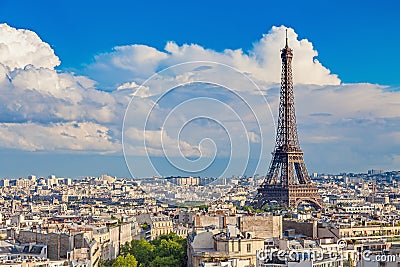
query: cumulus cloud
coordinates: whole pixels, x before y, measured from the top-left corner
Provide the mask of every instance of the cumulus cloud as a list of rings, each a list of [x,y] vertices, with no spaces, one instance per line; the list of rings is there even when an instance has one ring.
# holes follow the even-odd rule
[[[73,151],[105,153],[110,153],[119,150],[118,142],[113,139],[110,135],[107,127],[94,123],[87,122],[85,123],[70,122],[64,123],[52,123],[45,125],[38,124],[29,122],[31,123],[0,123],[0,148],[9,148],[30,151],[62,151],[64,152]]]
[[[89,78],[55,70],[60,63],[59,59],[49,45],[42,41],[33,31],[16,29],[5,24],[0,24],[0,114],[1,130],[0,137],[3,148],[12,148],[33,151],[42,150],[51,151],[55,150],[90,151],[104,152],[108,151],[114,151],[120,146],[118,140],[113,136],[121,130],[109,128],[115,125],[119,126],[122,122],[121,116],[130,97],[128,93],[122,92],[107,93],[95,89],[95,82]]]
[[[168,57],[166,53],[159,51],[155,48],[144,45],[140,45],[134,44],[135,45],[121,46],[114,47],[112,52],[100,54],[95,56],[95,62],[88,66],[90,72],[99,74],[92,76],[98,81],[108,85],[113,85],[113,83],[119,83],[122,81],[128,81],[132,80],[132,76],[146,78],[154,74],[159,66],[159,63]]]
[[[145,131],[134,128],[130,128],[126,130],[126,137],[130,139],[130,144],[135,148],[136,152],[142,155],[147,155],[147,154],[159,156],[165,155],[174,156],[178,156],[182,155],[185,157],[200,157],[200,150],[197,145],[193,145],[188,142],[184,140],[179,140],[170,137],[166,131],[162,129],[160,130],[149,130]],[[209,156],[212,154],[207,152],[203,155]],[[144,139],[146,147],[142,146]]]
[[[0,54],[1,64],[12,70],[16,68],[23,68],[28,65],[32,65],[38,68],[46,68],[53,69],[60,64],[60,60],[54,53],[53,49],[47,43],[43,42],[35,32],[23,29],[16,29],[6,24],[0,24]]]
[[[139,85],[135,82],[127,82],[117,87],[117,90],[130,90],[131,92],[129,95],[132,97],[137,97],[144,98],[150,96],[150,88],[147,86]]]
[[[251,132],[247,132],[249,140],[251,141],[249,142],[255,143],[259,143],[260,141],[260,137],[259,135],[255,133],[250,131]]]
[[[16,29],[1,23],[0,28],[0,147],[4,149],[15,149],[33,151],[69,151],[101,153],[113,153],[119,151],[122,122],[125,110],[132,96],[134,97],[133,116],[126,137],[131,139],[131,153],[144,156],[143,138],[148,144],[149,153],[160,156],[160,141],[162,136],[166,150],[172,155],[182,154],[187,157],[215,154],[215,146],[200,143],[206,137],[213,137],[217,146],[232,139],[249,141],[250,146],[264,145],[262,155],[267,167],[273,149],[274,133],[266,135],[265,131],[271,131],[272,123],[267,120],[260,125],[263,134],[251,123],[252,115],[246,108],[233,101],[231,92],[221,93],[212,87],[220,83],[249,100],[268,100],[275,119],[279,101],[279,87],[281,66],[280,51],[285,42],[285,27],[274,27],[259,40],[255,42],[249,51],[227,49],[220,52],[194,44],[179,45],[169,41],[162,51],[150,46],[136,44],[116,47],[110,52],[97,55],[93,64],[88,65],[83,76],[55,70],[61,62],[48,44],[44,42],[33,31]],[[316,59],[318,54],[311,42],[306,39],[299,39],[294,30],[288,28],[289,45],[294,51],[293,67],[295,86],[295,99],[300,139],[310,170],[354,170],[373,165],[392,168],[399,162],[400,137],[400,92],[383,86],[371,84],[341,84],[340,79]],[[191,98],[208,96],[233,107],[240,120],[233,116],[232,112],[210,102],[206,105],[189,105],[185,112],[173,116],[165,129],[161,127],[168,113],[176,106]],[[199,121],[181,131],[185,133],[183,140],[177,140],[174,133],[179,132],[185,122],[204,110],[209,117],[218,118],[232,134],[227,137],[221,128],[209,126],[209,121]],[[213,81],[213,86],[201,89],[188,86],[188,90],[176,91],[168,101],[156,103],[157,98],[168,88],[198,80]],[[143,82],[152,75],[166,67],[187,61],[213,61],[219,64],[200,63],[195,66],[182,66],[179,71],[168,70],[142,86]],[[224,69],[221,64],[226,64],[241,71],[254,80],[261,90],[257,91],[249,81]],[[249,101],[251,107],[256,115],[270,116],[268,106]],[[151,123],[144,138],[143,127],[147,112],[155,106]],[[97,89],[106,85],[111,89],[108,93]],[[242,152],[246,142],[242,142],[235,153]],[[246,131],[240,131],[242,122],[246,123]],[[211,91],[215,91],[216,95],[212,96]]]
[[[329,69],[323,66],[315,57],[317,57],[318,53],[314,48],[312,43],[306,39],[298,40],[298,36],[292,28],[288,28],[288,40],[289,46],[293,51],[294,55],[293,60],[294,78],[294,82],[300,84],[334,85],[338,85],[341,81],[336,74],[331,74]],[[276,52],[280,50],[284,44],[285,32],[286,28],[282,26],[278,27],[273,26],[269,33],[264,35],[262,39],[254,44],[254,49],[250,52],[252,55],[262,67],[265,72],[256,74],[261,81],[263,75],[268,77],[268,81],[275,82],[280,82],[280,76],[281,72],[280,68],[281,62],[280,55]]]
[[[111,82],[131,81],[133,80],[142,81],[150,76],[157,71],[169,66],[189,61],[211,61],[226,64],[235,68],[242,72],[246,73],[253,78],[261,83],[280,83],[280,66],[281,62],[279,50],[285,46],[285,33],[286,27],[282,26],[279,27],[274,27],[258,41],[254,43],[253,48],[249,51],[244,52],[240,49],[235,50],[227,49],[221,52],[208,49],[196,44],[187,44],[179,45],[173,42],[168,42],[163,51],[159,51],[155,48],[143,45],[132,45],[115,47],[113,51],[109,53],[104,53],[95,57],[95,62],[88,66],[87,73],[96,80]],[[294,55],[293,65],[296,70],[294,82],[302,84],[333,85],[340,84],[340,80],[337,75],[330,73],[329,69],[325,67],[315,58],[318,54],[311,42],[306,39],[298,40],[298,36],[293,29],[289,28],[288,35],[290,42],[290,46],[294,51]],[[208,75],[216,75],[215,72],[209,71],[205,77]]]
[[[17,69],[7,73],[7,78],[0,82],[0,109],[1,107],[0,117],[2,121],[15,122],[31,121],[50,122],[71,120],[86,121],[94,121],[100,123],[112,123],[116,121],[125,108],[125,106],[129,99],[128,95],[125,96],[120,92],[112,94],[100,91],[93,88],[93,82],[84,77],[78,77],[68,73],[59,73],[55,70],[44,68],[36,68],[31,65],[22,69]]]

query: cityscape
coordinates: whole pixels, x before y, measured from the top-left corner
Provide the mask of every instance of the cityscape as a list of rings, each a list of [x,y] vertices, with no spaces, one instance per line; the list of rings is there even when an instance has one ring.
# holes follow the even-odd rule
[[[153,10],[150,3],[117,3],[108,6],[72,0],[58,6],[29,3],[6,2],[0,12],[0,261],[0,267],[376,267],[400,267],[400,92],[396,72],[397,52],[387,64],[385,73],[379,68],[382,57],[372,40],[365,48],[356,45],[364,29],[381,28],[359,13],[374,14],[391,29],[396,29],[400,21],[392,19],[398,4],[377,6],[367,2],[362,5],[340,1],[327,12],[321,9],[320,3],[251,3],[229,10],[224,3],[201,3],[189,13],[186,5],[153,3],[160,9]],[[261,22],[271,27],[255,42],[253,29]],[[368,51],[369,64],[356,60],[362,51]],[[350,36],[332,41],[332,36],[339,31]],[[400,39],[395,35],[389,45],[391,53]],[[319,25],[311,16],[319,17],[321,12],[326,12]],[[246,48],[242,42],[249,39],[252,45]],[[265,16],[263,10],[271,10],[271,17]],[[235,31],[230,40],[224,33]],[[349,29],[350,24],[359,30]],[[325,27],[335,24],[335,29]]]
[[[302,205],[297,208],[279,209],[273,202],[259,210],[251,207],[248,203],[262,183],[264,179],[251,177],[230,177],[226,182],[215,185],[221,193],[215,196],[216,200],[206,205],[171,205],[156,199],[179,198],[183,188],[191,187],[200,194],[205,190],[195,177],[185,177],[175,178],[184,183],[181,187],[157,187],[157,182],[141,183],[128,178],[117,178],[105,174],[98,177],[86,177],[82,179],[63,178],[52,175],[43,178],[31,175],[25,178],[1,180],[2,227],[1,232],[2,241],[1,265],[10,266],[60,266],[98,266],[119,256],[124,244],[133,240],[145,240],[150,242],[171,233],[187,241],[187,259],[183,262],[189,266],[284,266],[295,265],[304,260],[303,264],[323,266],[369,266],[396,265],[399,260],[397,243],[400,239],[400,171],[370,170],[366,173],[312,174],[313,183],[318,187],[325,209],[317,210],[311,205]],[[381,255],[395,255],[388,262],[375,260]],[[285,251],[284,257],[280,260],[274,253],[280,250]],[[305,253],[313,253],[315,258],[299,259]],[[297,255],[293,260],[288,255]],[[335,258],[328,257],[332,252]],[[264,255],[273,255],[270,259]]]

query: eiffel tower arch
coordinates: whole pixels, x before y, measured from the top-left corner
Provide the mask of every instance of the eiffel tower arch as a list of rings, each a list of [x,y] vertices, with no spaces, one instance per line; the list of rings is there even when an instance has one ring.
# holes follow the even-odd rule
[[[293,52],[288,45],[287,30],[286,32],[286,45],[281,51],[282,66],[280,95],[279,114],[276,137],[276,142],[269,170],[265,179],[260,187],[258,188],[257,193],[253,201],[253,205],[257,207],[261,207],[270,201],[277,201],[281,206],[290,207],[297,207],[300,203],[305,202],[311,203],[318,208],[323,208],[324,205],[316,187],[311,180],[305,164],[302,151],[300,145],[298,135],[295,109],[292,73],[292,65]]]

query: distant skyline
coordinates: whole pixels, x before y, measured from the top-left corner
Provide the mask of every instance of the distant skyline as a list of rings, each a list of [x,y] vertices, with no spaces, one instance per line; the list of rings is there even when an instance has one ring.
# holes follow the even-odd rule
[[[134,159],[133,177],[155,175],[146,159],[147,152],[155,159],[166,152],[173,160],[181,155],[188,159],[185,166],[192,166],[198,156],[213,157],[213,146],[217,147],[217,163],[222,165],[228,155],[233,155],[233,166],[226,176],[245,172],[239,163],[249,157],[252,171],[258,160],[261,164],[257,172],[265,173],[271,158],[274,140],[272,115],[276,117],[278,100],[280,67],[279,49],[284,46],[284,29],[289,28],[289,44],[294,50],[295,98],[300,140],[308,170],[312,172],[365,172],[369,169],[397,170],[400,162],[400,78],[398,71],[400,37],[397,33],[400,25],[397,14],[400,4],[396,1],[374,2],[337,1],[331,4],[319,1],[283,2],[249,1],[239,5],[227,1],[191,3],[181,1],[151,2],[113,1],[113,4],[87,1],[45,2],[14,1],[4,0],[0,5],[0,177],[17,177],[31,174],[69,176],[99,175],[103,173],[126,177],[130,175],[123,158],[121,136],[124,131],[129,148],[125,148]],[[165,96],[158,104],[144,136],[142,120],[168,86],[201,81],[217,81],[247,101],[255,115],[267,114],[265,120],[254,122],[240,99],[231,96],[229,90],[208,85],[182,86]],[[165,68],[189,61],[210,61],[230,66],[246,74],[261,89],[257,94],[241,77],[228,74],[221,66],[204,63],[164,73],[145,87],[139,87],[146,79]],[[176,114],[165,124],[169,117],[160,118],[180,105],[181,101],[195,99],[204,101],[205,95],[211,99]],[[131,104],[129,128],[121,129],[125,112],[133,93],[136,98]],[[228,139],[249,145],[249,152],[239,145],[234,153],[226,149]],[[173,169],[160,165],[162,174],[173,175]],[[207,112],[217,117],[190,120]],[[261,105],[258,94],[264,95],[270,107]],[[173,137],[182,130],[178,143]],[[245,133],[240,131],[243,121],[246,125]],[[226,106],[218,108],[215,99]],[[202,175],[212,176],[213,172],[203,172]],[[161,150],[159,138],[164,142]]]

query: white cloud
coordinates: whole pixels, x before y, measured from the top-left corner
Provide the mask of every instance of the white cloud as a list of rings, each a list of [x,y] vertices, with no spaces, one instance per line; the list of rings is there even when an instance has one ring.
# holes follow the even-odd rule
[[[150,88],[147,86],[141,86],[134,82],[127,82],[117,87],[117,90],[128,90],[132,91],[129,95],[132,97],[137,97],[144,98],[150,96],[149,91],[150,93]]]
[[[293,51],[294,55],[293,59],[294,79],[294,83],[325,85],[329,84],[334,85],[338,85],[340,82],[337,75],[333,74],[316,59],[315,58],[318,54],[311,42],[306,39],[298,40],[298,36],[292,28],[288,28],[288,40],[289,46]],[[257,73],[258,79],[263,80],[263,76],[268,78],[267,82],[280,82],[281,67],[280,69],[281,61],[278,51],[283,48],[285,41],[285,32],[286,28],[282,26],[278,27],[273,26],[269,33],[264,35],[262,39],[254,44],[254,48],[251,52],[252,56],[258,61],[265,73]]]
[[[166,53],[159,51],[155,48],[144,45],[140,45],[134,44],[135,45],[120,46],[114,47],[112,53],[105,53],[95,56],[95,62],[88,66],[88,72],[99,75],[94,75],[95,79],[106,84],[119,83],[122,81],[128,81],[132,80],[132,77],[141,77],[147,78],[156,72],[160,62],[168,57]]]
[[[178,140],[171,138],[165,130],[147,130],[145,131],[134,128],[130,128],[126,130],[125,137],[129,140],[126,147],[130,145],[130,150],[135,150],[136,153],[142,155],[154,155],[158,156],[167,155],[173,157],[184,155],[182,156],[186,157],[200,157],[200,151],[198,145],[192,145],[186,141],[182,140]],[[202,149],[201,150],[204,156],[209,156],[212,154]],[[146,148],[141,144],[146,143]]]
[[[120,148],[119,142],[112,138],[107,127],[97,124],[88,122],[86,123],[69,122],[65,123],[52,123],[44,125],[33,123],[0,123],[0,147],[31,151],[61,151],[65,152],[72,151],[88,152],[107,153],[118,151]]]
[[[280,50],[285,44],[285,27],[274,27],[247,51],[227,49],[219,52],[193,44],[179,45],[173,42],[167,43],[163,52],[146,45],[132,45],[116,47],[112,52],[98,55],[86,71],[91,78],[53,69],[60,63],[50,46],[31,31],[15,29],[5,24],[0,24],[0,148],[36,151],[90,151],[96,153],[116,152],[120,147],[120,134],[124,113],[131,96],[137,96],[132,110],[134,119],[129,124],[131,128],[126,136],[131,138],[132,154],[145,155],[143,144],[143,128],[147,113],[162,92],[178,84],[201,80],[221,83],[244,96],[245,100],[262,98],[261,93],[256,91],[248,81],[243,82],[243,77],[225,71],[222,65],[198,64],[196,68],[192,66],[183,66],[177,71],[169,70],[140,88],[140,84],[147,78],[163,68],[190,60],[211,61],[229,65],[242,71],[255,80],[269,101],[273,114],[277,112],[279,98],[280,64]],[[299,40],[294,30],[289,29],[289,45],[294,51],[293,68],[295,83],[295,98],[300,140],[307,160],[314,170],[339,168],[359,169],[374,163],[393,168],[398,161],[400,122],[400,93],[383,86],[371,84],[340,84],[339,78],[314,58],[318,55],[311,42],[305,39]],[[189,105],[185,112],[174,115],[165,130],[160,130],[166,114],[171,110],[171,106],[156,105],[152,115],[154,119],[145,136],[151,154],[160,155],[160,138],[163,137],[165,148],[170,155],[198,156],[200,152],[204,155],[213,155],[215,147],[200,143],[203,138],[214,138],[219,156],[221,146],[231,139],[243,140],[234,153],[242,152],[248,141],[254,146],[265,141],[264,147],[268,152],[263,160],[268,164],[275,134],[264,134],[267,128],[271,131],[271,124],[263,124],[264,130],[262,136],[251,123],[246,124],[246,132],[241,131],[240,120],[231,116],[232,112],[210,102],[205,105]],[[204,110],[209,117],[218,118],[231,133],[227,137],[220,128],[200,123],[187,127],[184,138],[178,141],[175,135],[188,120]],[[215,98],[231,105],[242,121],[251,122],[252,115],[236,102],[230,102],[232,95],[227,92],[225,97]],[[178,105],[192,96],[202,97],[197,89],[179,93],[166,104]],[[269,117],[268,106],[250,103],[255,113]],[[96,89],[97,83],[110,85],[113,92],[104,92]],[[229,151],[223,151],[223,155],[229,155]],[[206,92],[206,96],[212,97],[211,93]]]
[[[255,133],[250,131],[251,132],[247,132],[249,141],[253,143],[259,143],[260,141],[260,137],[259,135]]]
[[[124,110],[130,98],[127,92],[117,92],[109,93],[100,91],[95,88],[95,82],[87,77],[79,76],[66,72],[58,72],[54,68],[61,63],[48,44],[42,41],[34,32],[27,30],[18,30],[5,24],[0,24],[0,118],[1,126],[0,133],[1,147],[33,151],[41,150],[48,151],[93,151],[97,153],[116,152],[120,147],[119,141],[115,137],[119,137],[120,127]]]
[[[7,78],[0,83],[0,118],[4,121],[14,122],[31,121],[51,122],[68,120],[89,121],[95,121],[101,123],[114,123],[120,116],[129,100],[128,94],[119,92],[109,93],[96,90],[93,86],[93,82],[84,77],[74,76],[68,73],[59,73],[54,70],[46,68],[37,68],[30,66],[23,69],[17,69],[6,73]]]
[[[6,24],[0,24],[0,54],[1,64],[12,70],[16,68],[23,68],[28,65],[32,65],[38,68],[46,68],[53,69],[60,64],[60,60],[54,53],[53,49],[46,43],[41,40],[36,33],[29,30],[20,29],[16,29]]]
[[[100,81],[115,82],[142,81],[150,76],[157,71],[172,65],[190,61],[211,61],[226,64],[235,68],[242,72],[247,73],[253,78],[261,83],[280,83],[280,68],[281,62],[279,50],[285,46],[285,33],[286,27],[282,26],[280,27],[274,27],[257,42],[255,43],[250,51],[244,52],[240,49],[235,50],[227,49],[221,52],[208,49],[196,44],[185,44],[180,46],[173,42],[168,42],[165,47],[165,51],[159,51],[152,47],[141,45],[136,45],[115,47],[113,52],[108,53],[104,53],[95,57],[95,62],[88,66],[87,74],[95,79]],[[312,43],[305,39],[298,40],[298,36],[292,28],[288,28],[288,35],[290,42],[290,46],[294,51],[294,56],[293,65],[296,70],[294,83],[326,85],[329,84],[336,85],[340,83],[338,76],[332,73],[317,60],[314,58],[319,54],[314,49]],[[204,72],[202,77],[207,77],[207,75],[221,75],[214,72]]]
[[[389,87],[365,83],[361,84],[343,84],[339,86],[321,86],[317,87],[301,86],[296,86],[295,91],[296,103],[298,107],[298,116],[305,116],[305,120],[322,122],[327,123],[332,123],[336,121],[347,119],[363,119],[394,118],[400,116],[400,92],[387,90]]]

